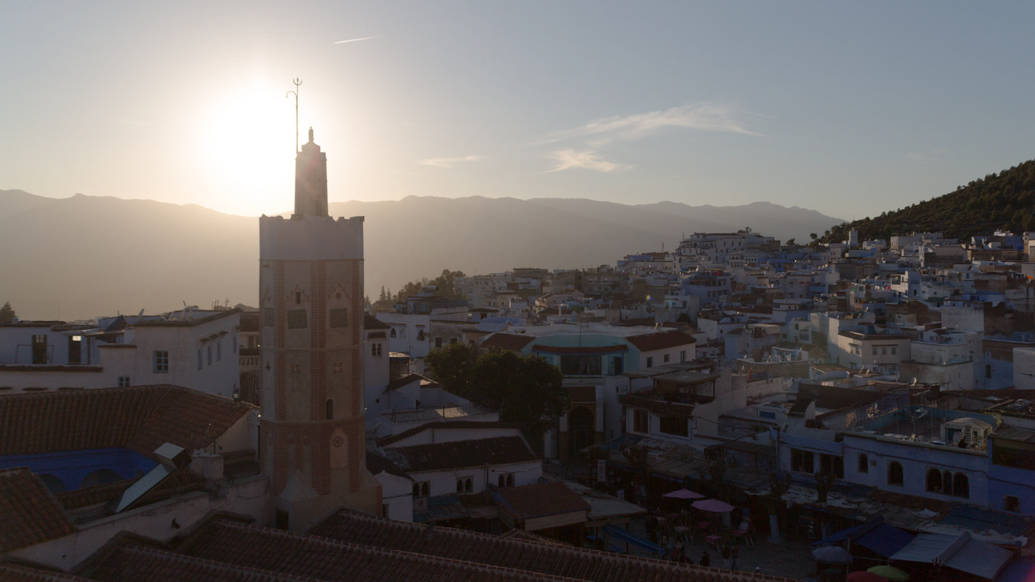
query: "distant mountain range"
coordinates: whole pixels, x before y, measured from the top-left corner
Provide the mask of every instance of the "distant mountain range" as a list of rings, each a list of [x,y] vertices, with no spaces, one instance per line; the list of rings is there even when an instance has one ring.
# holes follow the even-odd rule
[[[950,193],[894,211],[886,212],[877,217],[858,220],[835,227],[822,238],[825,242],[846,240],[849,229],[857,229],[862,239],[878,238],[887,239],[892,235],[914,232],[942,232],[948,237],[966,239],[973,235],[990,234],[998,228],[1018,233],[1035,230],[1035,160],[1030,160],[1006,170],[988,175]]]
[[[152,312],[176,309],[185,303],[208,307],[213,301],[255,304],[258,286],[258,222],[256,218],[224,214],[198,206],[80,195],[62,199],[40,197],[18,190],[0,190],[0,301],[10,301],[21,318],[71,319],[121,313]],[[365,216],[366,294],[376,298],[382,285],[394,291],[408,281],[438,275],[445,267],[470,274],[496,272],[523,266],[566,268],[611,264],[628,253],[675,248],[684,233],[735,230],[747,227],[783,240],[794,237],[805,242],[810,232],[821,233],[842,221],[810,210],[767,203],[722,207],[688,205],[670,202],[630,205],[581,199],[549,199],[409,197],[399,201],[330,203],[330,213],[335,216]]]

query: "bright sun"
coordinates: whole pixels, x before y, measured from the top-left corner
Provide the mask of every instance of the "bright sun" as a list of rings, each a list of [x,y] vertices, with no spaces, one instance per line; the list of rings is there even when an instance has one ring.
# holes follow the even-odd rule
[[[254,84],[248,87],[229,92],[210,106],[201,129],[203,161],[211,188],[212,201],[219,200],[221,209],[244,214],[274,213],[287,209],[292,199],[292,181],[294,153],[294,100],[285,97],[285,92],[262,84]]]

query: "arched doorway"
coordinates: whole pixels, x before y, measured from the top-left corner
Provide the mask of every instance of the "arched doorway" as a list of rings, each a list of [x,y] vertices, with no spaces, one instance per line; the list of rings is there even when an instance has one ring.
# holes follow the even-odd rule
[[[582,449],[594,444],[594,426],[595,422],[594,415],[591,411],[584,407],[579,406],[573,409],[568,416],[568,427],[570,435],[569,441],[570,445],[569,456],[573,458],[577,456]]]

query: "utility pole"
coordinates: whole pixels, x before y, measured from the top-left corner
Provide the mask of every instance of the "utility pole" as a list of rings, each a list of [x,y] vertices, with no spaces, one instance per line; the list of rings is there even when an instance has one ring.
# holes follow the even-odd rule
[[[302,84],[302,80],[296,77],[291,81],[295,88],[295,89],[287,91],[286,96],[294,95],[295,101],[295,143],[296,155],[299,151],[298,140],[298,117],[299,101],[300,87]]]

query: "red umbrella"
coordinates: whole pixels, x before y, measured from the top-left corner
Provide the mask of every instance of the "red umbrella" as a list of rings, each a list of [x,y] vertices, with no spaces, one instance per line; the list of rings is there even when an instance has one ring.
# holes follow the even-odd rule
[[[678,489],[663,495],[664,498],[681,499],[685,500],[696,499],[706,499],[705,495],[690,490],[683,488],[685,489]]]
[[[848,574],[845,582],[888,582],[888,579],[875,573],[864,571],[856,571]]]

